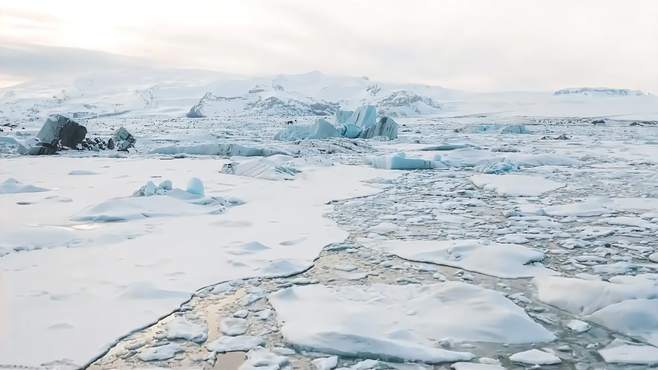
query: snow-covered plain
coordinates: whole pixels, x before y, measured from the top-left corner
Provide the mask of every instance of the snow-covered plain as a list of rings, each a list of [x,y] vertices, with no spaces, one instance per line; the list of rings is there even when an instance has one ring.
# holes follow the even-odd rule
[[[575,368],[655,364],[658,341],[658,267],[654,232],[658,226],[658,99],[651,95],[552,93],[472,94],[435,87],[381,83],[361,78],[327,76],[320,73],[252,79],[169,73],[146,74],[96,75],[56,84],[34,82],[0,91],[0,346],[0,366],[27,366],[46,368],[211,368],[239,352],[238,367],[280,369],[296,365],[326,369],[431,368],[429,363],[452,362],[455,369],[514,369],[536,365]],[[122,125],[138,139],[131,152],[66,150],[54,156],[20,156],[49,113],[69,114],[87,127],[89,136],[108,137]],[[274,139],[293,125],[310,125],[337,108],[350,109],[371,103],[400,123],[398,139],[300,138]]]

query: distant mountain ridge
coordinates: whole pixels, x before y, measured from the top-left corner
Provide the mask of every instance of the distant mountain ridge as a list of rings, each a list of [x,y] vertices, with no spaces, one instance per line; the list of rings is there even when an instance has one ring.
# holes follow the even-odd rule
[[[595,87],[579,87],[575,88],[567,88],[558,90],[554,92],[554,95],[569,95],[604,96],[643,96],[648,94],[642,91],[638,90],[623,89],[617,88]]]

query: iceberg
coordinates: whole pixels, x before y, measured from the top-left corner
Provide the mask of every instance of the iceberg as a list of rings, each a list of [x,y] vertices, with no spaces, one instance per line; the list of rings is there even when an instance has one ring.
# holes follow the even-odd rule
[[[340,136],[336,128],[329,122],[323,119],[317,119],[313,125],[293,125],[277,133],[274,138],[276,140],[288,141],[314,139],[322,139],[336,137]]]

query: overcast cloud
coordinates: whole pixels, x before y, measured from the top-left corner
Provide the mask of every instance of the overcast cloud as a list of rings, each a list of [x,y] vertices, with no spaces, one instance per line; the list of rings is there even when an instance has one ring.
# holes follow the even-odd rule
[[[240,74],[256,75],[305,72],[315,70],[334,74],[365,75],[378,80],[434,84],[452,88],[484,91],[499,90],[549,90],[569,86],[600,86],[623,87],[658,92],[658,0],[492,0],[318,1],[304,0],[168,1],[0,0],[0,45],[18,46],[36,44],[54,47],[89,49],[150,60],[154,65],[207,69]],[[0,76],[30,77],[56,72],[54,64],[40,62],[38,52],[10,52],[4,49],[3,54],[13,56],[0,61]],[[66,64],[66,56],[51,50],[48,57]],[[89,56],[89,63],[100,62]]]

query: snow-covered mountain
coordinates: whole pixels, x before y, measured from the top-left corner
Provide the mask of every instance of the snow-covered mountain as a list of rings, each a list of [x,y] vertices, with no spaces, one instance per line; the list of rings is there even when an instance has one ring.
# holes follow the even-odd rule
[[[419,84],[392,83],[372,80],[366,77],[330,75],[316,71],[302,74],[285,74],[273,76],[249,77],[199,70],[153,68],[140,61],[93,54],[49,49],[36,54],[44,56],[43,64],[53,61],[55,70],[50,75],[36,75],[21,84],[0,89],[0,125],[21,125],[41,123],[50,114],[62,114],[81,119],[111,116],[130,118],[153,117],[173,118],[180,117],[209,117],[260,116],[283,117],[325,116],[334,114],[338,109],[351,110],[366,104],[375,105],[380,115],[403,117],[437,115],[446,117],[470,115],[487,116],[581,116],[596,117],[611,116],[633,119],[658,119],[658,97],[635,90],[600,88],[571,88],[550,92],[516,92],[472,93]],[[10,62],[17,52],[0,48],[0,58],[7,57]],[[68,68],[69,59],[72,65],[79,65],[81,60],[93,66],[87,68]],[[10,63],[17,73],[27,72],[17,63]]]
[[[574,95],[597,96],[639,96],[648,95],[644,92],[639,90],[621,89],[616,88],[596,87],[580,87],[576,88],[567,88],[558,90],[554,92],[554,95]]]
[[[265,78],[219,81],[214,82],[207,87],[208,91],[203,96],[189,111],[188,117],[207,117],[227,115],[262,115],[285,116],[324,116],[334,114],[338,108],[353,109],[361,105],[368,104],[376,105],[381,113],[392,116],[414,116],[439,113],[442,107],[435,101],[452,94],[449,90],[421,85],[406,85],[372,82],[368,78],[360,77],[330,76],[317,71],[304,74],[290,75],[281,75],[270,78]]]

